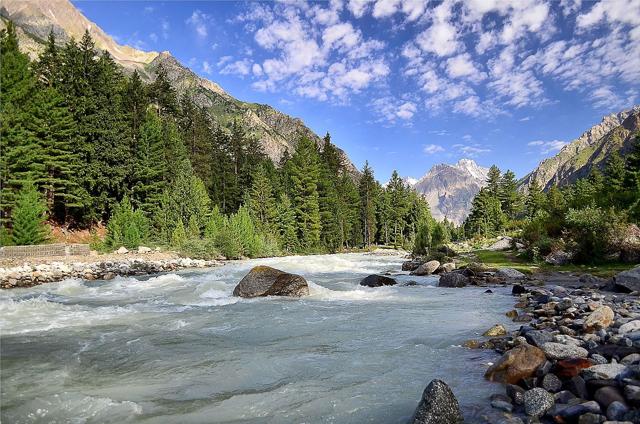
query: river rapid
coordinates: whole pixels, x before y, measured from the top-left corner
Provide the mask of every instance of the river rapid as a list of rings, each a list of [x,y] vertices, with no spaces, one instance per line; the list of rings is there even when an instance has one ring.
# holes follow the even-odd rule
[[[497,323],[509,324],[504,314],[514,303],[506,289],[494,289],[495,294],[485,294],[482,288],[449,289],[436,287],[437,277],[398,276],[401,283],[413,280],[418,285],[369,288],[357,285],[365,275],[386,271],[400,272],[401,257],[370,254],[338,254],[236,261],[221,267],[140,278],[120,277],[107,281],[68,280],[25,289],[0,291],[1,421],[5,423],[407,423],[416,407],[422,392],[431,379],[440,378],[451,386],[470,421],[476,420],[491,393],[500,389],[482,379],[486,364],[497,357],[492,352],[466,349],[459,346]],[[233,288],[252,266],[264,264],[304,276],[309,283],[311,295],[302,299],[274,298],[240,299],[232,296]]]

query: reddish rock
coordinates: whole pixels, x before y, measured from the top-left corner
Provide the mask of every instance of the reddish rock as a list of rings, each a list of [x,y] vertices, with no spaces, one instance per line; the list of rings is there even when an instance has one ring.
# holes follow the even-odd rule
[[[591,367],[593,364],[589,359],[585,358],[573,358],[569,359],[563,360],[558,361],[555,365],[555,373],[558,377],[565,378],[571,378],[575,376],[579,375],[581,370],[587,368]]]

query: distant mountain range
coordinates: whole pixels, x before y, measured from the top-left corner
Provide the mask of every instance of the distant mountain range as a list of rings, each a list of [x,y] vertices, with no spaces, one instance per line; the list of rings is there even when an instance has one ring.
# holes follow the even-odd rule
[[[224,126],[230,123],[234,120],[238,120],[249,134],[254,136],[269,157],[276,163],[285,151],[292,153],[298,140],[304,136],[319,144],[322,139],[305,125],[303,121],[285,114],[268,105],[244,102],[234,98],[216,83],[200,77],[181,63],[168,52],[147,52],[119,44],[94,23],[89,20],[68,0],[4,0],[0,3],[1,29],[5,26],[8,19],[14,22],[22,50],[34,59],[42,50],[49,33],[53,31],[60,45],[72,38],[80,40],[86,29],[90,33],[98,49],[107,50],[126,72],[138,71],[144,80],[151,81],[155,78],[156,71],[161,64],[167,71],[169,79],[179,94],[187,93],[192,95],[196,104],[207,108],[213,121]],[[345,153],[340,150],[344,164],[354,173],[358,172]]]
[[[602,169],[612,152],[617,151],[624,155],[631,148],[632,140],[640,129],[640,105],[627,110],[605,116],[599,124],[593,126],[576,139],[565,146],[554,156],[544,160],[530,173],[520,181],[521,190],[525,191],[534,178],[545,190],[554,185],[563,186],[574,182],[580,178],[588,176],[593,168]]]
[[[480,189],[486,185],[488,169],[480,166],[470,159],[462,159],[453,165],[445,164],[439,164],[432,167],[428,173],[418,180],[408,178],[404,180],[427,200],[430,206],[433,217],[438,220],[446,219],[460,225],[469,213],[473,199]]]

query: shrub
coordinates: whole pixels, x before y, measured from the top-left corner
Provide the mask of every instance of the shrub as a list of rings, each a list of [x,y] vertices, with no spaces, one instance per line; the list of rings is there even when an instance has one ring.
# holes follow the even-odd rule
[[[147,240],[149,233],[149,224],[147,219],[143,214],[141,210],[134,210],[127,196],[126,195],[115,209],[107,225],[107,235],[105,241],[105,245],[111,248],[116,248],[123,246],[129,249],[134,249]]]
[[[598,207],[589,206],[581,209],[569,209],[565,217],[567,225],[567,237],[574,251],[574,261],[581,263],[589,263],[598,262],[604,259],[607,253],[611,253],[617,249],[616,242],[617,236],[623,228],[624,217],[612,210],[604,210]]]
[[[171,238],[171,246],[177,247],[181,247],[187,240],[187,236],[182,220],[178,220],[178,222],[172,233]]]
[[[227,259],[237,259],[241,257],[243,253],[243,245],[237,234],[232,230],[231,226],[226,223],[217,233],[215,237],[215,245]]]
[[[180,246],[179,252],[181,256],[197,259],[211,260],[220,257],[220,252],[216,246],[214,240],[210,239],[190,238],[182,242]]]

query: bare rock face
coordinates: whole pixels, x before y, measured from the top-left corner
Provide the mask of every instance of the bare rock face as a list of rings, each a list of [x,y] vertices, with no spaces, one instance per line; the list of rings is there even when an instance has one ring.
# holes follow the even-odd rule
[[[470,212],[473,199],[480,189],[486,185],[488,169],[478,166],[473,160],[463,159],[454,165],[444,164],[439,164],[431,168],[431,170],[413,185],[414,189],[428,201],[433,217],[440,221],[446,219],[460,225]]]
[[[233,292],[233,296],[245,297],[250,298],[254,297],[273,296],[285,296],[298,297],[309,294],[309,290],[308,285],[305,279],[299,275],[287,273],[277,269],[266,266],[256,266],[245,276],[235,288]]]
[[[485,372],[485,378],[491,381],[512,384],[516,384],[521,380],[529,377],[533,375],[539,367],[545,363],[546,359],[545,353],[539,348],[526,344],[522,344],[508,351],[494,364]]]
[[[522,179],[520,183],[521,189],[526,192],[530,183],[535,179],[543,188],[547,189],[556,184],[561,186],[574,182],[578,179],[587,176],[593,168],[602,168],[613,151],[618,151],[623,154],[629,151],[633,139],[640,126],[640,106],[635,106],[634,108],[605,116],[599,124],[595,125],[564,147],[553,157],[543,160],[536,169]]]
[[[414,414],[412,424],[458,424],[464,422],[457,399],[447,384],[440,380],[432,380],[423,392],[422,398]]]

